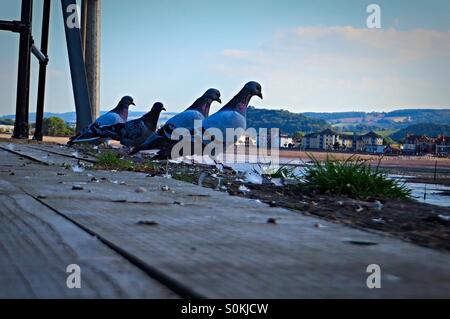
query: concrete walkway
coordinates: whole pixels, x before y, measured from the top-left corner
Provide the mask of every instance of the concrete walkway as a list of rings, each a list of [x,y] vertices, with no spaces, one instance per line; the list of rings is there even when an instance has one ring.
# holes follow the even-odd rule
[[[95,158],[73,153],[72,149],[42,145],[9,145],[0,142],[0,250],[5,258],[0,258],[0,297],[151,297],[262,298],[389,298],[450,297],[450,254],[420,247],[400,240],[347,227],[279,208],[270,207],[257,201],[230,196],[224,193],[161,177],[149,177],[141,173],[86,170],[77,172],[62,166],[78,165],[79,161],[94,162]],[[73,263],[82,267],[82,289],[66,288],[66,266]],[[368,289],[366,267],[374,263],[381,267],[381,289]],[[271,218],[277,219],[276,224],[266,222]]]

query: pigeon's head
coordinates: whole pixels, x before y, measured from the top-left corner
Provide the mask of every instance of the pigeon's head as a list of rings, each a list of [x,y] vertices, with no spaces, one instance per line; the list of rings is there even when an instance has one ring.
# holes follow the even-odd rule
[[[126,96],[122,97],[119,103],[119,105],[126,107],[129,107],[131,105],[135,105],[133,98],[130,96]]]
[[[163,110],[166,111],[166,109],[164,107],[163,103],[159,102],[156,102],[152,107],[152,111],[155,112],[159,113],[163,111]]]
[[[219,103],[221,103],[222,102],[220,98],[221,96],[220,91],[216,89],[212,88],[211,88],[207,90],[203,96],[204,98],[209,99],[212,101],[216,101]]]
[[[252,96],[256,95],[262,99],[263,99],[262,93],[262,89],[261,85],[257,82],[253,81],[249,82],[244,86],[244,91]]]

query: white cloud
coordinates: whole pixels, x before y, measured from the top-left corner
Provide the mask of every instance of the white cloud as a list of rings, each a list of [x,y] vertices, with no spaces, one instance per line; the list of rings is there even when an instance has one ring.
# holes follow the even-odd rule
[[[263,105],[278,107],[288,107],[296,111],[313,110],[374,109],[388,109],[392,107],[417,107],[424,106],[441,107],[450,105],[450,91],[446,87],[450,80],[450,32],[443,32],[421,29],[402,31],[394,29],[360,29],[352,27],[300,27],[278,33],[254,51],[242,50],[236,48],[224,50],[213,67],[231,80],[243,78],[253,78],[261,82],[267,98]]]

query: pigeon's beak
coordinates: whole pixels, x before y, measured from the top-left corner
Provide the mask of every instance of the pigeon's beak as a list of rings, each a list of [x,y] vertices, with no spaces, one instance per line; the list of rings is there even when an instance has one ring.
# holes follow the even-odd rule
[[[220,98],[217,98],[216,101],[221,104],[222,102]]]
[[[263,96],[261,92],[256,95],[262,99],[263,99]]]
[[[162,110],[166,111],[166,110],[163,106]]]
[[[134,102],[132,102],[129,104],[136,106]]]

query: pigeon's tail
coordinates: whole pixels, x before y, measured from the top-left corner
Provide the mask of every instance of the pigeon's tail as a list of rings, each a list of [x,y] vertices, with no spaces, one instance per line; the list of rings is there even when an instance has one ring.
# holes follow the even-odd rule
[[[95,124],[84,129],[78,134],[70,138],[67,144],[72,145],[76,143],[84,143],[97,141],[101,138],[98,134],[98,129],[99,127]]]
[[[133,149],[129,154],[129,155],[133,155],[139,152],[140,151],[147,150],[160,149],[164,146],[165,142],[165,138],[160,136],[156,136],[156,137],[147,142],[133,148]]]
[[[68,142],[67,143],[68,145],[72,145],[78,143],[85,143],[98,141],[101,138],[90,133],[83,133],[85,134],[80,134],[76,136],[70,138]]]

